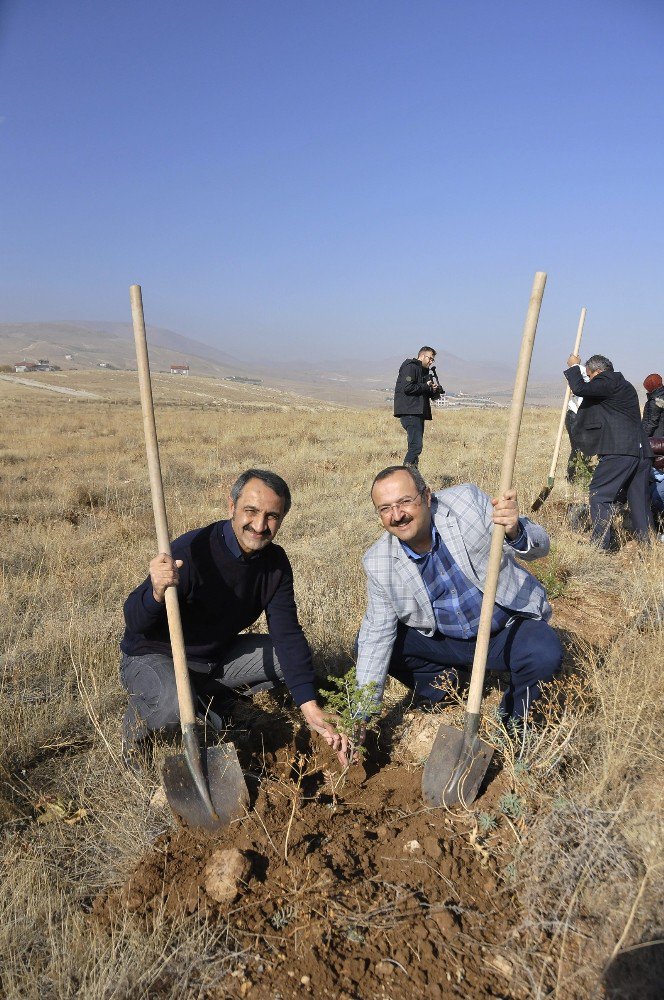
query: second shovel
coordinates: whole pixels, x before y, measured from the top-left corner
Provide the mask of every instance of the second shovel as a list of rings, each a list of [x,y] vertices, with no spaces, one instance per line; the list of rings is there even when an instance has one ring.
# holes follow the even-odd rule
[[[488,769],[494,749],[479,737],[480,712],[491,628],[506,527],[494,523],[469,691],[462,733],[450,725],[441,725],[437,734],[423,773],[422,792],[425,802],[432,807],[449,806],[459,803],[466,806],[474,801]],[[522,414],[533,346],[546,278],[545,272],[537,272],[533,284],[522,340],[505,444],[500,483],[500,496],[511,489]]]

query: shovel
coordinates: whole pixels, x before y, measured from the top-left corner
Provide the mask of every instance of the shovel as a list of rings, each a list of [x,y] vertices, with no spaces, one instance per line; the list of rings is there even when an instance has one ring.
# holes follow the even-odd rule
[[[493,612],[505,534],[505,527],[494,523],[477,638],[465,715],[463,732],[447,725],[440,726],[423,772],[422,793],[426,804],[435,808],[441,805],[449,807],[458,803],[467,806],[475,800],[493,754],[493,748],[479,737],[480,711]],[[536,272],[524,328],[507,431],[500,481],[500,495],[511,489],[518,439],[533,346],[546,278],[545,272]]]
[[[562,407],[557,437],[547,483],[531,506],[532,513],[538,511],[549,496],[553,487],[563,433],[565,426],[568,405],[571,394],[570,386],[567,386]],[[586,313],[585,306],[581,311],[574,348],[572,353],[578,356]]]
[[[182,737],[183,753],[166,759],[162,772],[166,795],[173,812],[192,826],[214,830],[229,824],[232,820],[242,815],[249,802],[248,791],[233,743],[202,750],[196,732],[195,714],[176,587],[170,587],[164,592],[176,680]],[[130,295],[138,368],[142,411],[152,499],[159,552],[171,555],[155,421],[141,289],[140,285],[131,285]]]

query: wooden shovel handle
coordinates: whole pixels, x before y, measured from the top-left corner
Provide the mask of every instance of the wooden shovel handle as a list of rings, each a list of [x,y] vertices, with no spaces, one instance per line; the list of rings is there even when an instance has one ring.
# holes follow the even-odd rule
[[[549,472],[549,482],[555,479],[555,475],[558,461],[562,438],[565,426],[566,416],[571,393],[569,386],[567,386],[564,397],[557,436],[552,459],[551,466]],[[586,309],[584,306],[581,311],[573,353],[574,355],[578,355],[584,325],[586,316]]]
[[[511,488],[523,409],[530,365],[539,314],[546,281],[546,272],[536,272],[534,279],[522,339],[507,431],[500,481],[500,497]],[[505,527],[494,523],[486,579],[483,594],[481,613],[466,710],[467,715],[478,715],[480,711],[492,621],[505,533]]]
[[[171,551],[163,488],[155,420],[141,287],[133,284],[130,288],[130,297],[139,379],[140,392],[150,485],[159,553],[171,555]],[[165,599],[169,632],[173,656],[181,725],[183,729],[195,723],[195,714],[187,664],[180,612],[176,587],[169,587],[165,593]]]

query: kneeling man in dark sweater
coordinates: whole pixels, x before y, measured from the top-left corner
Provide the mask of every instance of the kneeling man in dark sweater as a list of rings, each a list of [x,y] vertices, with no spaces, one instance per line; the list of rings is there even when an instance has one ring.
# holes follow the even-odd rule
[[[272,472],[250,468],[233,483],[229,500],[229,518],[186,533],[172,542],[172,557],[160,553],[151,561],[149,577],[129,595],[124,606],[126,628],[121,644],[120,676],[130,700],[123,722],[123,742],[126,751],[138,750],[150,733],[158,730],[175,731],[179,724],[178,702],[164,595],[168,587],[177,586],[190,679],[199,714],[219,729],[223,726],[220,716],[234,692],[253,693],[284,681],[310,728],[320,733],[345,762],[347,739],[339,734],[315,701],[314,675],[310,649],[297,617],[291,565],[283,548],[272,543],[292,502],[286,481]],[[270,636],[240,633],[253,624],[265,610]]]

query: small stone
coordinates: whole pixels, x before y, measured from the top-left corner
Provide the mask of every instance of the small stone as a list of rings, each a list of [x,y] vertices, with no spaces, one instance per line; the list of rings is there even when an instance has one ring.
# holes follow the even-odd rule
[[[251,864],[249,860],[242,852],[235,848],[217,850],[211,856],[206,866],[204,874],[204,887],[208,896],[219,903],[232,903],[237,899],[251,871]]]
[[[412,840],[406,842],[403,847],[403,851],[412,854],[422,849],[421,844],[416,840]]]
[[[511,978],[513,971],[512,964],[507,959],[500,955],[492,955],[488,961],[489,965],[507,978]]]
[[[381,959],[375,966],[374,970],[377,976],[381,978],[387,978],[393,975],[395,967],[392,963]]]
[[[379,840],[384,840],[388,835],[389,831],[386,825],[380,824],[376,829],[376,834]]]
[[[311,981],[311,977],[307,975],[303,975],[300,980],[300,982],[303,986],[307,987],[309,986]]]

